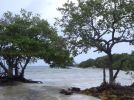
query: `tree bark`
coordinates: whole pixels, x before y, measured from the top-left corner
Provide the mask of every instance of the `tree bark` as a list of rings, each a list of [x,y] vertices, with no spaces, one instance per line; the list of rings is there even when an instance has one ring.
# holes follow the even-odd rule
[[[103,69],[103,83],[106,83],[106,77],[105,66]]]
[[[24,73],[27,66],[30,60],[30,56],[29,59],[28,57],[23,67],[22,68],[20,75],[20,78],[24,78]]]
[[[18,57],[15,62],[14,66],[15,70],[15,77],[18,77],[19,75],[19,70],[18,65],[19,57]]]
[[[13,67],[11,66],[9,66],[8,71],[8,77],[11,78],[13,77]]]
[[[108,55],[109,63],[109,67],[108,65],[109,71],[109,84],[113,84],[114,83],[113,76],[113,70],[112,66],[113,62],[112,54],[110,52]]]
[[[118,77],[117,76],[121,69],[125,60],[122,60],[119,67],[116,71],[116,72],[113,77],[113,81],[116,81],[114,80]]]
[[[18,72],[18,67],[16,65],[15,70],[15,77],[18,77],[19,73],[18,74],[19,70]]]
[[[7,57],[7,61],[6,59],[8,67],[8,71],[7,75],[9,78],[13,78],[13,61],[11,57]]]
[[[2,62],[0,62],[0,66],[2,67],[6,74],[7,72],[8,74],[8,70]]]

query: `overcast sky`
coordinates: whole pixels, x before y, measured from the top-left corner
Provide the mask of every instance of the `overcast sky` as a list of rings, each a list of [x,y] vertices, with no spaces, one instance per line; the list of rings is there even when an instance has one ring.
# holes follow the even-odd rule
[[[0,0],[0,14],[4,13],[2,12],[10,11],[15,12],[15,13],[20,11],[21,8],[25,9],[29,11],[33,11],[32,12],[40,14],[42,18],[46,19],[51,25],[53,24],[55,20],[54,19],[55,17],[59,17],[61,16],[59,12],[55,9],[62,6],[62,4],[66,2],[68,0]],[[86,60],[90,58],[94,58],[105,55],[104,53],[98,53],[100,54],[93,52],[93,49],[91,50],[86,54],[82,54],[76,57],[75,56],[75,61],[78,63],[82,61]],[[134,46],[132,47],[131,45],[131,47],[127,44],[121,43],[123,44],[117,45],[113,48],[113,53],[131,53],[132,50],[134,50]],[[35,66],[38,65],[42,65],[42,66],[44,65],[43,61],[39,61],[38,63],[34,64]],[[77,0],[73,0],[71,1],[75,1]]]

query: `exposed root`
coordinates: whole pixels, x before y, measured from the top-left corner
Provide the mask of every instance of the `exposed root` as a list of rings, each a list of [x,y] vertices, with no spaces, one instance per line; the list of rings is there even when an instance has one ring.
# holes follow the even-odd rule
[[[13,77],[11,78],[7,77],[3,77],[1,78],[0,79],[0,86],[12,85],[16,85],[17,82],[28,83],[44,83],[40,81],[34,81],[30,79],[27,79],[23,77]]]

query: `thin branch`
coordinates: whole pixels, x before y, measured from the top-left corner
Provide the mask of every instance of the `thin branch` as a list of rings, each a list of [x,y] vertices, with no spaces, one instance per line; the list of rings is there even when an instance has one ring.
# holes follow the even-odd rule
[[[121,60],[120,66],[119,67],[114,75],[113,80],[113,82],[116,78],[119,72],[123,66],[123,63],[127,60]]]

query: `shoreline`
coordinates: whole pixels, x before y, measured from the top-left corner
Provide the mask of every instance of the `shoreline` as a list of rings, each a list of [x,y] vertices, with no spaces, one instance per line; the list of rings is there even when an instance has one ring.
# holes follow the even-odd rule
[[[86,89],[80,92],[82,93],[82,94],[94,96],[100,98],[102,100],[134,100],[134,82],[132,85],[126,86],[122,86],[119,84],[110,85],[108,84],[101,84],[101,85],[97,87],[93,87],[88,89]]]
[[[26,83],[22,83],[15,86],[12,86],[0,87],[1,92],[0,96],[0,100],[101,100],[96,98],[97,97],[82,95],[84,94],[77,94],[69,95],[67,96],[59,93],[60,89],[63,88],[67,88],[67,87],[51,86],[43,84],[36,84]]]
[[[52,69],[41,67],[39,67],[35,68],[31,67],[26,70],[26,76],[24,76],[28,79],[31,79],[36,81],[40,81],[40,80],[44,83],[42,84],[38,84],[20,83],[16,86],[12,86],[0,87],[1,92],[2,90],[0,97],[3,97],[5,98],[3,99],[0,98],[0,100],[21,100],[20,98],[22,98],[22,100],[59,100],[58,97],[61,100],[101,100],[97,98],[90,95],[80,94],[66,95],[68,96],[59,93],[60,91],[60,89],[66,89],[70,87],[77,87],[82,89],[83,90],[88,88],[100,86],[100,85],[102,82],[102,70],[100,69],[95,68],[83,69],[60,69]],[[118,77],[117,82],[121,82],[123,86],[124,85],[129,85],[134,82],[133,81],[129,76],[125,74],[122,70]],[[29,96],[32,95],[31,97]]]
[[[9,88],[13,87],[11,88],[18,87],[22,87],[26,85],[30,86],[26,88],[24,88],[25,92],[27,89],[29,92],[29,88],[30,87],[30,90],[35,91],[34,89],[36,88],[37,89],[36,87],[39,87],[37,92],[38,93],[46,91],[45,92],[47,91],[45,90],[49,91],[48,94],[51,95],[53,94],[54,95],[56,94],[61,96],[62,97],[63,95],[63,99],[65,96],[66,98],[69,97],[75,98],[79,97],[80,98],[82,97],[89,98],[87,97],[91,98],[95,98],[92,100],[101,100],[99,99],[104,100],[134,100],[134,83],[130,86],[122,86],[119,84],[111,85],[105,84],[101,84],[101,85],[97,87],[87,88],[83,90],[80,90],[80,88],[74,87],[69,88],[65,87],[55,86],[45,86],[45,84],[38,84],[40,83],[35,84],[31,82],[26,83],[24,82],[14,81],[12,85],[12,82],[9,86],[9,83],[8,85],[0,86],[2,88],[6,88],[11,87]],[[71,91],[71,94],[67,94],[64,92],[69,92],[67,91]],[[66,90],[62,93],[61,94],[61,90],[65,89],[63,90]],[[24,94],[22,90],[21,94]],[[13,96],[15,95],[10,95],[10,97]],[[51,99],[54,100],[59,100],[57,99]],[[36,100],[40,100],[40,99],[34,99]],[[44,100],[42,98],[41,100]],[[5,100],[7,99],[2,99]],[[18,99],[13,99],[16,100]],[[23,99],[26,100],[28,99]],[[89,99],[84,99],[87,100]],[[34,80],[33,82],[35,82]],[[32,89],[31,87],[32,85]],[[5,98],[4,96],[3,98]],[[80,100],[79,98],[78,100]],[[67,95],[69,96],[66,96]]]
[[[92,96],[102,100],[134,100],[134,82],[132,85],[128,86],[121,86],[120,84],[116,84],[116,83],[111,85],[107,83],[103,84],[99,85],[101,86],[89,88],[82,90],[81,89],[76,87],[72,87],[67,89],[61,89],[60,92],[61,94],[68,95],[79,94],[83,94],[88,96]]]

